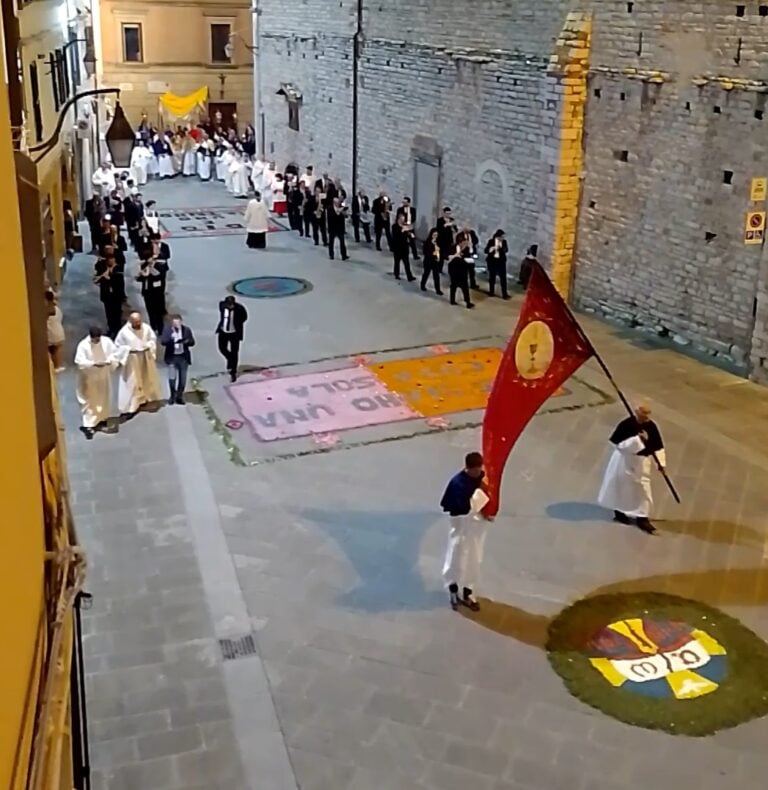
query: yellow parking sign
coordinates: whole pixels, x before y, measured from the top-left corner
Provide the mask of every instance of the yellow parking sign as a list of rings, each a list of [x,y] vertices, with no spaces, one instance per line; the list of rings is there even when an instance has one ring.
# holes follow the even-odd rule
[[[752,202],[762,202],[766,200],[766,196],[768,192],[768,178],[763,177],[752,178],[751,187],[750,198]]]

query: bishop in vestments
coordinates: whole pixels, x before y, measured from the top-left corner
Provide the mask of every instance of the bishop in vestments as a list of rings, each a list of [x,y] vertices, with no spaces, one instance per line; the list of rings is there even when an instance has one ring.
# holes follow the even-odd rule
[[[156,335],[150,326],[143,322],[140,312],[131,312],[128,321],[118,334],[115,340],[122,365],[118,388],[118,408],[121,415],[134,415],[142,405],[162,400],[162,395],[156,361]]]
[[[652,467],[654,455],[663,471],[666,465],[665,451],[660,431],[651,418],[651,408],[646,404],[640,404],[633,415],[620,422],[610,438],[614,450],[607,466],[598,498],[599,504],[614,511],[614,520],[626,524],[636,523],[639,528],[653,535],[656,531],[650,519],[653,502],[651,480]]]

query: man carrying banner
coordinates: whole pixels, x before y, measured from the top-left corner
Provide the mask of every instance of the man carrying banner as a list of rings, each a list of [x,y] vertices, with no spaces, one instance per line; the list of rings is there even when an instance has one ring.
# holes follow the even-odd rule
[[[625,524],[633,524],[633,519],[639,528],[650,535],[657,531],[649,519],[653,503],[651,483],[652,458],[655,454],[661,472],[666,464],[664,446],[659,429],[651,419],[651,410],[648,404],[642,403],[636,408],[634,416],[627,417],[619,423],[610,438],[614,450],[607,466],[598,499],[600,505],[614,511],[614,521]]]
[[[451,608],[456,611],[460,603],[477,612],[480,607],[474,596],[474,590],[482,561],[486,534],[486,522],[492,519],[479,513],[488,502],[488,497],[484,491],[484,471],[482,454],[472,451],[465,458],[465,467],[450,479],[440,504],[443,510],[449,514],[451,523],[449,539],[443,570],[443,576],[448,586]],[[462,590],[461,599],[459,593],[460,585]]]

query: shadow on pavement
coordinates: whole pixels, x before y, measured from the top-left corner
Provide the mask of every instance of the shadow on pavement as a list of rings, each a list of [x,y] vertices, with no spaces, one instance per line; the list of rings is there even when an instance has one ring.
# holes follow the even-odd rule
[[[609,511],[596,504],[587,502],[559,502],[547,506],[545,513],[551,518],[562,521],[580,522],[595,521],[603,522],[612,520],[613,514]]]
[[[360,584],[337,599],[336,604],[372,613],[391,611],[422,611],[445,606],[445,595],[442,589],[427,589],[417,564],[422,540],[435,519],[434,511],[382,512],[306,509],[301,511],[301,515],[333,538],[346,556],[360,579]]]
[[[705,571],[665,574],[621,581],[602,586],[585,594],[583,599],[609,594],[652,592],[671,594],[708,604],[715,607],[742,606],[762,606],[768,603],[768,566],[738,569],[716,569]],[[458,611],[466,618],[485,628],[523,643],[543,649],[546,645],[548,628],[552,618],[527,611],[501,602],[480,598],[481,610],[475,614],[463,607]]]

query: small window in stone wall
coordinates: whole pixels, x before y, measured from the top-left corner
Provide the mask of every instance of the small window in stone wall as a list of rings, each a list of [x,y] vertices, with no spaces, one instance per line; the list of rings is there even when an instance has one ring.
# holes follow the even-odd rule
[[[759,16],[762,17],[768,17],[768,5],[760,5],[758,9]]]
[[[737,5],[736,8],[736,12],[735,12],[737,17],[744,17],[746,12],[746,6],[744,5]]]
[[[289,128],[295,131],[300,131],[300,120],[299,103],[296,101],[288,101],[288,124]]]
[[[732,184],[733,180],[733,175],[734,175],[733,171],[727,170],[723,170],[723,183],[728,185]]]

